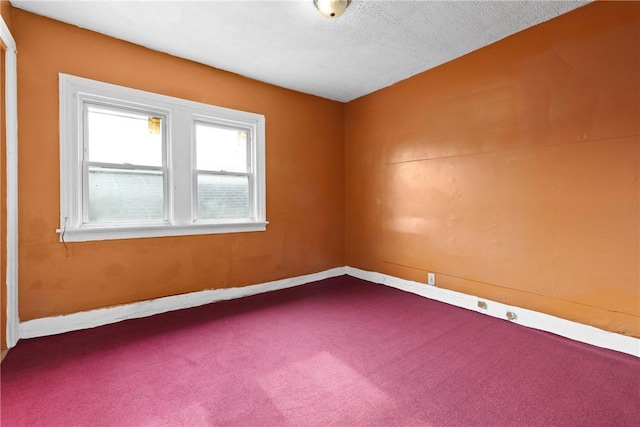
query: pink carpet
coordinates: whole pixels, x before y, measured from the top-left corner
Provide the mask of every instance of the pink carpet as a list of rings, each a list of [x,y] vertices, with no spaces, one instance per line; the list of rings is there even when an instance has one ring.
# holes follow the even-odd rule
[[[572,341],[396,290],[345,276],[295,288],[62,335],[20,341],[1,365],[1,426],[237,426],[305,425],[314,426],[640,426],[640,359]]]

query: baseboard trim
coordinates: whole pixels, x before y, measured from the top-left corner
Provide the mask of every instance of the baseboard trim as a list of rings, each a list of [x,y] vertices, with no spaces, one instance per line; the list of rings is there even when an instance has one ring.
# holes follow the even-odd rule
[[[19,338],[34,338],[101,326],[125,320],[151,316],[156,314],[199,306],[219,301],[234,299],[297,286],[337,276],[347,275],[374,283],[385,285],[441,302],[512,322],[523,326],[548,332],[584,343],[640,357],[640,339],[622,335],[524,308],[504,304],[490,300],[384,274],[346,266],[331,269],[316,273],[243,287],[207,290],[172,296],[134,303],[80,312],[67,315],[49,317],[30,320],[19,324]],[[507,311],[515,312],[518,317],[514,320],[506,320]],[[477,303],[481,300],[487,304],[486,310],[479,308]]]
[[[640,339],[610,332],[587,325],[571,321],[535,311],[508,305],[482,298],[449,290],[427,285],[423,283],[407,280],[380,273],[363,270],[347,266],[345,270],[347,275],[371,282],[392,287],[438,301],[516,323],[523,326],[548,332],[577,341],[635,356],[640,358]],[[506,314],[509,310],[517,315],[516,320],[507,320]],[[477,303],[481,300],[488,304],[486,309],[479,308]]]
[[[345,275],[345,267],[339,267],[316,273],[242,287],[228,288],[200,291],[110,307],[86,311],[65,315],[34,319],[19,323],[20,338],[31,338],[59,334],[72,331],[91,328],[131,319],[146,317],[161,313],[204,305],[214,302],[239,298],[297,286],[333,277]]]

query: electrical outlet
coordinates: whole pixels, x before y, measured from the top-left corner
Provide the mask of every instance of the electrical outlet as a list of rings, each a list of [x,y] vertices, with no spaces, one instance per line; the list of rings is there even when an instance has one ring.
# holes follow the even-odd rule
[[[431,285],[435,286],[436,282],[435,275],[435,273],[428,273],[427,279],[427,283],[430,285]]]
[[[515,321],[517,318],[517,314],[511,311],[507,311],[506,315],[507,319],[511,321]]]
[[[483,301],[478,301],[477,304],[478,307],[482,309],[487,309],[487,303]]]

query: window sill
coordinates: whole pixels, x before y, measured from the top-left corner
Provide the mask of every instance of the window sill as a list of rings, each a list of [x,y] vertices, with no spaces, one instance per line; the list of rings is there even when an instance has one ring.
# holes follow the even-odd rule
[[[145,238],[178,236],[216,234],[248,232],[265,231],[268,222],[229,223],[205,224],[181,225],[166,225],[114,227],[99,227],[72,229],[67,229],[64,233],[64,237],[61,229],[56,230],[60,237],[60,241],[69,242],[76,242],[110,240],[124,239]]]

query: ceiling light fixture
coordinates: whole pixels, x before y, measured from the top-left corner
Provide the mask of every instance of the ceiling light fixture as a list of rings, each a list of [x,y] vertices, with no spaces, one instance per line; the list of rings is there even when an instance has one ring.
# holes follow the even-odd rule
[[[340,17],[344,12],[348,6],[351,0],[313,0],[314,4],[319,11],[324,17],[332,19]]]

